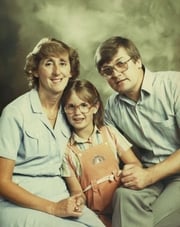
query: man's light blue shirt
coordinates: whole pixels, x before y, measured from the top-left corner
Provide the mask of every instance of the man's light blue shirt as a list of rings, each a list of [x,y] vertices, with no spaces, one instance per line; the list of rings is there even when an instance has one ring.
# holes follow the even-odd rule
[[[140,153],[142,161],[146,163],[157,163],[163,160],[174,152],[180,148],[180,72],[175,72],[171,71],[165,72],[151,72],[146,69],[141,89],[140,99],[136,103],[125,96],[115,93],[109,97],[105,110],[105,120],[107,124],[111,124],[126,135],[134,145],[140,148]]]

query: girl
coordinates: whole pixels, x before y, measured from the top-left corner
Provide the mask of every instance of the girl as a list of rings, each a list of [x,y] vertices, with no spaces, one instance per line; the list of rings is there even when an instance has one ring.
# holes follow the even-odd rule
[[[113,128],[109,126],[105,126],[103,120],[103,105],[99,93],[91,82],[84,80],[76,80],[71,82],[65,91],[62,98],[62,105],[68,122],[72,130],[73,131],[67,147],[64,163],[61,169],[67,183],[69,189],[72,195],[82,191],[85,195],[86,202],[88,207],[95,211],[107,226],[111,226],[111,218],[112,214],[111,203],[114,191],[120,186],[120,175],[121,171],[119,167],[121,163],[135,163],[141,166],[141,164],[134,154],[131,148],[131,144],[117,131]]]

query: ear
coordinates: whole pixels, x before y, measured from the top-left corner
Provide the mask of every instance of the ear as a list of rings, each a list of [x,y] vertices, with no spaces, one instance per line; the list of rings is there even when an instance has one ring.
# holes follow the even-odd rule
[[[98,101],[94,106],[94,110],[93,113],[96,114],[99,108],[99,104],[100,105]]]
[[[136,62],[136,64],[139,69],[142,68],[142,63],[141,59],[138,59]]]

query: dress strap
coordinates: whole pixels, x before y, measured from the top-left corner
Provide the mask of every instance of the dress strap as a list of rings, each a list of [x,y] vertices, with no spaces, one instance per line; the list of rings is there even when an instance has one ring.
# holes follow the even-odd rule
[[[95,182],[91,182],[91,184],[90,184],[82,191],[85,192],[91,189],[91,188],[94,189],[94,185],[97,185],[103,183],[107,181],[111,182],[114,181],[118,181],[119,179],[119,175],[120,177],[121,170],[119,170],[118,174],[117,172],[113,172],[112,174],[106,176],[99,179]]]

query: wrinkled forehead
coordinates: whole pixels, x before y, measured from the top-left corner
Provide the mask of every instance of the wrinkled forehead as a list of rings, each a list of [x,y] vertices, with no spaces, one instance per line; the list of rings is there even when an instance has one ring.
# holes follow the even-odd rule
[[[44,55],[44,58],[52,58],[50,57],[55,58],[57,58],[62,61],[67,61],[65,62],[69,61],[69,55],[67,51],[61,52],[57,52],[59,51],[55,52],[51,52]]]
[[[52,54],[44,55],[42,56],[41,54],[40,59],[39,57],[41,63],[44,62],[50,61],[51,62],[56,62],[70,64],[69,55],[66,53],[58,53],[56,54]]]
[[[50,44],[46,44],[41,47],[41,51],[39,51],[43,54],[49,56],[47,55],[58,56],[67,56],[69,55],[68,50],[63,47],[60,45],[56,43],[48,43]]]

